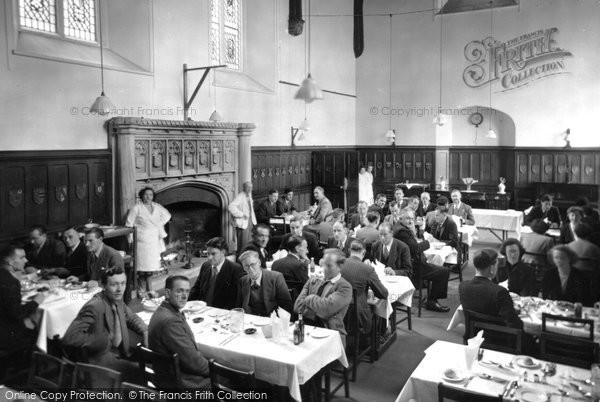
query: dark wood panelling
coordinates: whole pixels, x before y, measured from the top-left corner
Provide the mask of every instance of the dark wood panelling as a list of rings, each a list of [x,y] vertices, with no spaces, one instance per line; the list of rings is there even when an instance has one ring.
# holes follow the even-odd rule
[[[44,224],[50,232],[62,230],[71,225],[80,225],[86,223],[88,219],[104,224],[110,224],[112,220],[112,170],[111,153],[107,150],[83,150],[79,151],[20,151],[0,153],[0,243],[25,236],[29,225]]]

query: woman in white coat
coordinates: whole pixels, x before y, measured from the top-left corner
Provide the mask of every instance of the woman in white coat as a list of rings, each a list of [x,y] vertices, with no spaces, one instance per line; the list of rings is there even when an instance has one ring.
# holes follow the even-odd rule
[[[166,208],[157,203],[153,202],[154,196],[154,192],[152,188],[147,187],[140,190],[138,194],[140,201],[136,205],[132,207],[128,213],[126,221],[126,226],[137,228],[137,246],[135,251],[136,265],[138,273],[149,274],[161,270],[161,254],[165,249],[164,238],[168,236],[163,226],[171,219],[171,215]]]

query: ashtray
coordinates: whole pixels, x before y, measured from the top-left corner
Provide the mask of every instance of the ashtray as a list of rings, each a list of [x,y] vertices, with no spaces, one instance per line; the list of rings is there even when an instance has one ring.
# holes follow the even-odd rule
[[[245,334],[251,335],[257,332],[256,328],[248,328],[244,330]]]
[[[197,318],[193,318],[192,321],[194,323],[199,323],[205,320],[204,319],[203,317],[195,317]]]

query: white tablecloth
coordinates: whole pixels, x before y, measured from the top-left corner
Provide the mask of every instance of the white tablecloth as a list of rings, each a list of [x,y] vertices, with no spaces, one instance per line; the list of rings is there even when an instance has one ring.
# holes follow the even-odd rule
[[[492,230],[513,231],[517,233],[517,238],[519,238],[523,220],[523,214],[521,211],[509,210],[474,209],[473,209],[473,213],[475,221],[475,225],[479,228],[484,228]]]
[[[42,351],[47,352],[47,339],[52,338],[56,335],[63,336],[71,323],[77,315],[82,306],[93,297],[95,293],[102,291],[99,287],[90,293],[84,289],[78,290],[71,290],[57,289],[58,294],[51,294],[39,307],[42,313],[39,332],[36,344]]]
[[[205,358],[211,358],[240,370],[255,372],[256,378],[274,384],[288,387],[291,395],[296,401],[301,401],[300,386],[312,377],[321,369],[337,359],[347,368],[348,363],[339,332],[331,330],[318,329],[330,333],[328,337],[317,339],[309,335],[315,328],[307,325],[305,340],[301,345],[295,345],[291,336],[279,343],[265,338],[259,326],[256,334],[248,335],[242,332],[223,345],[220,344],[233,335],[227,330],[220,327],[215,322],[214,313],[218,312],[226,315],[219,318],[222,322],[228,314],[227,310],[211,308],[202,313],[188,316],[188,322],[195,336],[197,345]],[[265,321],[265,318],[246,314],[244,318],[246,328],[251,327],[253,322]],[[137,314],[148,324],[152,313],[144,311]],[[192,319],[199,316],[205,318],[202,323],[194,324]],[[288,333],[292,335],[293,326]],[[217,327],[217,331],[212,330]]]
[[[387,300],[381,299],[375,297],[368,301],[375,305],[375,313],[379,316],[387,320],[393,312],[392,302],[393,303],[397,301],[408,307],[412,307],[412,298],[415,288],[409,277],[405,276],[387,276],[380,279],[385,288],[388,290],[388,296]],[[388,280],[390,278],[397,278],[392,281]]]
[[[556,242],[560,236],[560,229],[549,229],[544,233],[548,236],[553,237]],[[523,226],[520,233],[522,234],[527,233],[533,233],[533,231],[530,226],[525,225],[527,226]]]
[[[426,250],[423,251],[424,256],[426,257],[428,262],[437,265],[443,265],[444,263],[451,264],[456,264],[458,255],[456,250],[450,246],[446,245],[441,248],[442,249],[437,249],[430,247]]]
[[[465,371],[465,346],[443,341],[437,341],[425,351],[425,357],[414,371],[397,398],[395,402],[407,402],[413,399],[417,401],[436,401],[438,394],[437,388],[439,383],[443,381],[442,377],[445,370],[451,368]],[[580,379],[590,378],[591,371],[557,364],[557,374],[546,379],[549,385],[545,384],[520,381],[522,385],[514,397],[523,400],[523,394],[528,392],[528,396],[541,394],[545,396],[546,392],[558,393],[557,389],[565,381],[562,377],[570,374]],[[533,379],[533,372],[541,374],[541,370],[526,370],[513,363],[517,369],[513,370],[501,369],[491,366],[477,363],[473,365],[471,375],[483,373],[507,380],[518,380],[520,372],[527,371],[529,380]],[[474,376],[465,389],[492,396],[502,394],[506,384],[500,383]],[[482,361],[493,361],[503,364],[507,364],[513,361],[514,355],[489,350],[485,350]],[[551,401],[570,401],[575,399],[553,395]],[[458,383],[445,382],[446,385],[464,389],[464,382]],[[563,387],[573,396],[580,395],[570,387]],[[578,382],[586,391],[590,391],[590,387]]]
[[[470,225],[464,225],[459,227],[458,228],[458,232],[463,234],[462,237],[462,242],[470,247],[472,244],[474,239],[478,238],[478,231],[476,226]]]

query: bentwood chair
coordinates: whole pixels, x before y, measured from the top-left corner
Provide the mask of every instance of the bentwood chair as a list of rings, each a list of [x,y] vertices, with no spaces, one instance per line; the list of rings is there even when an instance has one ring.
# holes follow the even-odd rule
[[[144,380],[144,385],[160,389],[184,389],[182,381],[179,364],[179,359],[177,353],[171,355],[161,354],[153,351],[139,344],[137,345],[139,370]]]
[[[222,395],[226,398],[217,400],[228,401],[235,392],[246,392],[254,390],[257,388],[254,371],[247,372],[231,368],[215,361],[214,359],[210,359],[209,364],[210,378],[212,391],[215,396]]]
[[[36,351],[33,354],[27,385],[28,389],[37,391],[46,390],[58,390],[71,384],[66,384],[67,372],[69,367],[68,363],[61,359],[54,356]]]
[[[71,385],[71,390],[82,391],[88,390],[91,388],[102,388],[111,392],[119,392],[121,384],[121,373],[117,371],[104,367],[96,365],[76,362]]]
[[[484,330],[484,342],[481,347],[493,350],[515,354],[522,354],[524,347],[524,335],[523,330],[514,328],[507,327],[504,323],[496,317],[483,314],[468,310],[464,310],[465,324],[464,344],[467,344],[467,340],[475,336],[480,330]]]

